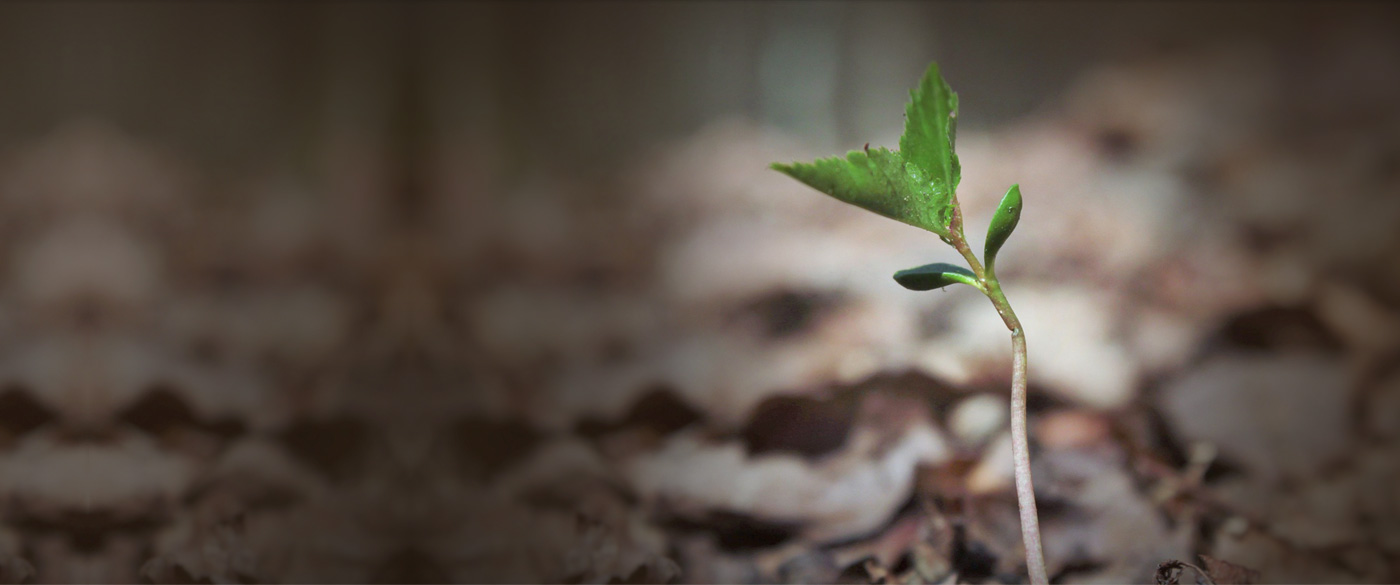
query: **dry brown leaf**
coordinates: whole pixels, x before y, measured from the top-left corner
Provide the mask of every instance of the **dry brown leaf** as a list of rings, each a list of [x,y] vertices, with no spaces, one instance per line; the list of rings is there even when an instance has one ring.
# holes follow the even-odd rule
[[[105,443],[72,444],[54,432],[40,431],[30,435],[16,448],[0,457],[0,495],[16,503],[16,508],[26,514],[53,516],[96,509],[128,518],[164,512],[182,495],[191,482],[194,471],[190,462],[163,453],[151,439],[131,432],[120,433]],[[103,478],[101,482],[92,481],[96,477]]]
[[[1258,571],[1206,555],[1199,555],[1210,578],[1217,585],[1250,585],[1259,581],[1260,575]]]
[[[684,511],[714,510],[744,514],[770,522],[800,524],[804,538],[818,542],[863,535],[883,525],[912,492],[917,466],[941,463],[952,454],[941,433],[929,420],[915,417],[894,429],[858,425],[852,430],[843,449],[816,461],[780,454],[749,456],[743,445],[734,441],[715,445],[693,432],[677,432],[661,449],[626,463],[624,473],[635,490],[652,506]]]
[[[1157,400],[1174,430],[1185,440],[1213,442],[1224,456],[1235,460],[1267,479],[1289,476],[1297,478],[1309,477],[1326,463],[1344,454],[1351,445],[1349,410],[1350,379],[1342,362],[1324,354],[1296,352],[1284,354],[1248,355],[1219,355],[1162,389]]]
[[[141,566],[140,575],[151,583],[181,583],[206,581],[216,583],[260,583],[270,581],[259,570],[255,553],[245,544],[240,530],[231,525],[217,525],[201,530],[193,531],[188,540],[180,545],[162,551]]]

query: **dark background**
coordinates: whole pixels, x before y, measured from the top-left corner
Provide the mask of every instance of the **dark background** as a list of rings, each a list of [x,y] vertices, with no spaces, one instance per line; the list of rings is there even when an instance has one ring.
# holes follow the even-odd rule
[[[835,204],[764,167],[897,140],[908,90],[935,59],[961,98],[962,198],[973,242],[1007,184],[1022,184],[1028,212],[1003,259],[1008,295],[1029,323],[1038,485],[1051,570],[1058,581],[1146,581],[1170,558],[1201,565],[1226,579],[1202,554],[1258,571],[1263,581],[1384,582],[1399,579],[1400,474],[1400,266],[1400,10],[1382,3],[827,2],[323,3],[16,2],[0,6],[0,581],[44,582],[855,581],[901,578],[966,582],[1025,579],[1001,437],[1009,354],[990,308],[960,291],[914,296],[888,281],[894,269],[955,257],[929,235]]]

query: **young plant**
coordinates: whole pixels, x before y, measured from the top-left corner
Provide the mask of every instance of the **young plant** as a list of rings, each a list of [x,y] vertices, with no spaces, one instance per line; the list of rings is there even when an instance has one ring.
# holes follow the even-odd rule
[[[1017,225],[1023,205],[1018,184],[1009,188],[990,222],[982,263],[967,244],[956,189],[960,180],[960,164],[954,149],[958,100],[934,63],[928,68],[906,108],[906,125],[897,151],[880,148],[850,151],[845,157],[822,158],[810,163],[774,164],[770,167],[840,200],[936,234],[960,253],[969,267],[938,263],[896,272],[894,280],[910,290],[925,291],[960,283],[972,286],[988,297],[1011,333],[1013,353],[1011,417],[1015,479],[1028,572],[1032,584],[1048,584],[1041,546],[1028,449],[1026,412],[1027,356],[1024,332],[1001,287],[995,271],[997,253]]]

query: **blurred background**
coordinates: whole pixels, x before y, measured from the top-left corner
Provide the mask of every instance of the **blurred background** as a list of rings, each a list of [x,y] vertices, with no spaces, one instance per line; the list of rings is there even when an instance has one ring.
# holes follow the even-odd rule
[[[1027,210],[997,264],[1029,338],[1033,456],[1047,560],[1055,582],[1395,582],[1400,569],[1400,127],[1400,10],[1384,4],[728,2],[178,4],[57,2],[0,4],[0,582],[729,582],[976,583],[1025,581],[1011,473],[1007,408],[1010,338],[989,304],[966,289],[913,294],[891,281],[894,270],[958,257],[931,235],[828,199],[766,166],[899,141],[907,92],[933,60],[959,94],[960,197],[974,248],[1002,192],[1019,182]]]

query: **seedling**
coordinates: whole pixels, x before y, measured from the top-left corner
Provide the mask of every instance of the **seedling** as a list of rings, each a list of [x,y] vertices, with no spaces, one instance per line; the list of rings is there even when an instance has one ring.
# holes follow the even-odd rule
[[[1015,481],[1029,576],[1032,584],[1048,584],[1041,546],[1029,457],[1027,431],[1027,354],[1024,332],[1001,287],[995,271],[996,256],[1019,221],[1023,202],[1018,185],[1012,185],[1003,197],[989,225],[982,263],[967,244],[956,189],[960,180],[960,164],[954,149],[958,100],[935,63],[930,65],[906,107],[906,123],[898,151],[869,147],[849,152],[846,156],[819,159],[810,163],[774,164],[770,167],[840,200],[936,234],[960,253],[969,267],[938,263],[896,272],[894,280],[909,290],[926,291],[957,284],[970,285],[988,297],[1011,333],[1013,351],[1011,417]]]

